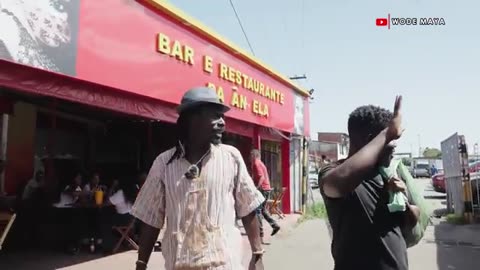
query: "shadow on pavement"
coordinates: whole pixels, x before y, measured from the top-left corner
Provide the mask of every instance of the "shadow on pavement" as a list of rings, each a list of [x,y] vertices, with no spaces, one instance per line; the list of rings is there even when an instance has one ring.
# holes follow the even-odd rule
[[[64,254],[52,251],[53,252],[45,251],[32,251],[28,252],[24,251],[20,252],[0,253],[0,269],[30,270],[28,269],[43,270],[55,270],[79,264],[101,258],[103,256],[92,254],[84,254],[72,255]]]
[[[438,195],[424,195],[424,198],[427,199],[445,199],[446,197],[446,195],[440,194]]]
[[[437,261],[438,270],[469,270],[480,269],[480,225],[454,225],[441,221],[440,223],[434,226],[434,239],[425,239],[425,241],[436,245]]]

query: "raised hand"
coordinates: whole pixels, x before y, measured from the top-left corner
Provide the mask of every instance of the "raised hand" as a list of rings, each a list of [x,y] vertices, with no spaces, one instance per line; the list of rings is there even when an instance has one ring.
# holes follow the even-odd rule
[[[389,141],[396,140],[400,138],[404,130],[401,125],[402,120],[401,111],[402,100],[402,96],[396,96],[394,107],[393,117],[387,129],[387,140]]]

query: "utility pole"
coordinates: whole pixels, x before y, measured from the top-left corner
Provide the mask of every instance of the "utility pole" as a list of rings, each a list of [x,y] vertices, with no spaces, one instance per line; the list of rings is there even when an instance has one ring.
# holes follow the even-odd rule
[[[480,144],[476,143],[474,145],[474,157],[477,162],[479,158],[479,145]]]
[[[418,138],[419,152],[419,157],[422,157],[422,153],[421,140],[421,136],[422,135],[418,134]]]

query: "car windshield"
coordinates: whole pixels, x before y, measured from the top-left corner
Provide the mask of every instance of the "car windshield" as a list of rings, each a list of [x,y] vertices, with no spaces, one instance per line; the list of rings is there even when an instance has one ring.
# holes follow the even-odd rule
[[[429,168],[428,164],[417,164],[416,167],[418,169],[428,169]]]

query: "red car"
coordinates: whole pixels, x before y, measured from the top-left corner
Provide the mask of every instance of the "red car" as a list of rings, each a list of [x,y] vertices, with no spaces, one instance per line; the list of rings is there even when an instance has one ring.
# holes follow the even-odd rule
[[[475,161],[477,162],[470,163],[469,166],[469,172],[472,173],[476,172],[480,172],[480,161]]]
[[[432,185],[434,190],[438,192],[445,193],[446,193],[445,179],[443,170],[439,170],[438,173],[433,176],[432,177]]]

